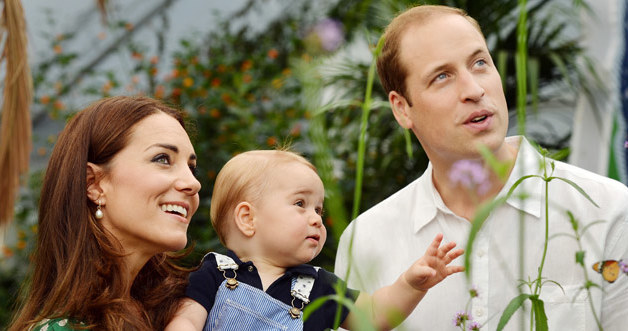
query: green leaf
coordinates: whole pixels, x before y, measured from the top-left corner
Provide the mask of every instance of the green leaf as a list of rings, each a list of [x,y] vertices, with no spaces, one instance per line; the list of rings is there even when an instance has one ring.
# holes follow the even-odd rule
[[[590,227],[597,224],[603,223],[607,222],[603,220],[598,220],[593,222],[592,222],[583,227],[583,228],[580,234],[582,237],[585,234],[589,227]]]
[[[339,101],[334,101],[327,104],[317,109],[312,112],[312,115],[315,116],[319,115],[333,109],[339,108],[343,108],[351,106],[360,106],[361,104],[362,103],[356,100],[337,100]]]
[[[530,297],[532,304],[532,309],[534,312],[536,328],[536,331],[548,331],[547,316],[545,312],[544,306],[544,302],[536,296]]]
[[[351,312],[357,316],[356,320],[358,324],[354,326],[354,329],[360,330],[371,331],[375,331],[375,327],[371,324],[370,319],[365,312],[357,308],[354,302],[346,297],[335,294],[336,295],[329,295],[318,298],[307,305],[303,311],[303,320],[306,321],[311,315],[315,311],[322,306],[325,302],[330,301],[336,301],[339,305],[343,305],[347,307]]]
[[[511,169],[511,162],[502,162],[498,160],[488,148],[484,145],[479,145],[478,147],[479,151],[488,164],[496,175],[503,181],[507,179],[509,174],[509,170]]]
[[[501,331],[506,325],[514,313],[522,306],[526,299],[529,299],[531,296],[528,294],[521,294],[511,300],[504,310],[501,316],[496,330]]]
[[[304,321],[308,319],[311,314],[319,308],[326,302],[329,300],[332,300],[332,295],[330,295],[326,296],[320,297],[315,300],[311,302],[304,308],[303,312],[303,316],[302,316]]]
[[[519,185],[526,179],[535,177],[543,179],[543,177],[539,175],[527,175],[520,178],[512,185],[507,194],[507,196],[511,196],[518,185]]]
[[[584,267],[584,263],[585,251],[577,251],[576,254],[575,259],[576,257],[576,262]]]
[[[588,200],[594,205],[599,208],[599,205],[593,201],[591,197],[579,186],[574,182],[565,178],[559,177],[551,177],[550,180],[552,179],[556,179],[561,180],[565,182],[573,187],[580,193]]]

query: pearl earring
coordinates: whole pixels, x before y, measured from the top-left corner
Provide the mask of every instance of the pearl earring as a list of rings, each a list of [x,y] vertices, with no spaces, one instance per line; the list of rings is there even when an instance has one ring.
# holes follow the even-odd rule
[[[100,199],[98,199],[98,206],[96,211],[95,214],[96,219],[98,219],[98,220],[102,219],[104,215],[101,209],[101,206]]]

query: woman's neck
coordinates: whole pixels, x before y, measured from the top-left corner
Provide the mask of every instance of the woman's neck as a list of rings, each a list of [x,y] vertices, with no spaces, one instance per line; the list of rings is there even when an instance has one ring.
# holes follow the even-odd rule
[[[150,258],[149,256],[143,256],[139,254],[133,254],[133,253],[123,257],[123,265],[121,269],[124,279],[125,289],[125,293],[130,297],[131,288],[136,278],[140,271],[146,264]]]

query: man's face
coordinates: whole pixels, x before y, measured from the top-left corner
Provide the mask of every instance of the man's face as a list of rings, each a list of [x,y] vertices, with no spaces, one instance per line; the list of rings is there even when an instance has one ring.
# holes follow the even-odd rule
[[[470,22],[461,16],[445,14],[434,18],[422,25],[416,24],[408,28],[402,35],[400,51],[400,59],[408,74],[406,78],[406,99],[393,90],[389,96],[397,120],[403,127],[412,129],[432,162],[443,162],[450,163],[460,159],[478,158],[477,146],[482,143],[496,153],[501,152],[508,125],[508,111],[500,77],[494,65],[483,37]]]

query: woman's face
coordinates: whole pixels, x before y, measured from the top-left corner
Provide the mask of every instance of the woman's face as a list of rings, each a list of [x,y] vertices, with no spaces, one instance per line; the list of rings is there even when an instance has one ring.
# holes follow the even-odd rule
[[[193,174],[193,170],[196,166],[196,157],[191,143],[187,134],[178,121],[165,113],[160,112],[140,120],[133,128],[126,147],[116,154],[108,166],[105,175],[100,182],[102,210],[104,214],[101,222],[121,243],[126,253],[148,258],[157,253],[182,249],[187,243],[186,231],[192,216],[198,208],[200,184]]]

